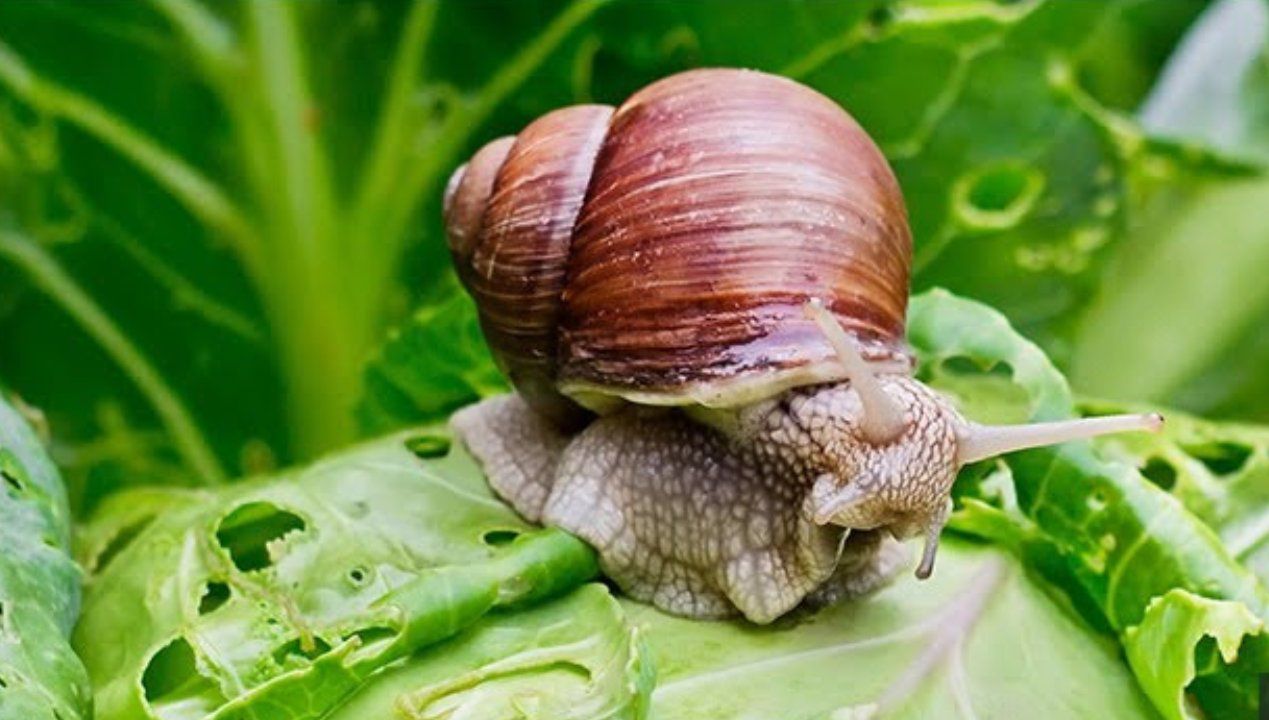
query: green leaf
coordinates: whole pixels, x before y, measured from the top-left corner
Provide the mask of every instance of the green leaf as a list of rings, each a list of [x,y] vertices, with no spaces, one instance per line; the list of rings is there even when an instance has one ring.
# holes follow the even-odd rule
[[[574,717],[639,717],[650,678],[638,644],[606,590],[596,585],[568,594],[596,574],[595,555],[582,542],[557,530],[534,530],[492,497],[473,461],[436,431],[421,431],[362,446],[292,473],[213,491],[138,490],[113,496],[81,535],[84,563],[93,569],[74,641],[92,680],[99,718],[227,718],[319,718],[352,700],[352,708],[409,706],[424,711],[508,712],[511,707],[573,708]],[[554,690],[535,700],[525,693],[539,683]]]
[[[970,468],[958,491],[960,501],[969,506],[969,523],[959,526],[963,513],[954,517],[952,526],[1011,542],[1092,621],[1120,635],[1142,621],[1152,601],[1177,588],[1213,599],[1241,603],[1254,617],[1269,618],[1269,592],[1227,552],[1217,535],[1171,496],[1141,476],[1132,466],[1106,460],[1084,442],[1012,454],[1001,462],[1008,471],[991,472]],[[1026,393],[1022,409],[1029,420],[1047,420],[1073,416],[1074,405],[1066,382],[1038,348],[1011,330],[1002,315],[984,306],[937,291],[913,299],[909,319],[909,338],[922,364],[922,375],[938,388],[940,374],[961,374],[959,388],[962,398],[974,374],[988,373],[990,384],[1007,377]],[[1217,661],[1204,666],[1193,689],[1203,706],[1253,713],[1257,695],[1256,673],[1269,671],[1269,636],[1261,634],[1248,644],[1232,666]],[[1151,696],[1159,703],[1158,688],[1151,688]]]
[[[655,658],[659,681],[652,698],[656,717],[666,720],[733,718],[848,718],[875,717],[1006,718],[1153,717],[1153,711],[1114,649],[1079,619],[1057,606],[1016,562],[1000,552],[950,538],[940,550],[938,571],[925,583],[905,574],[891,586],[862,601],[842,603],[763,629],[737,622],[696,622],[670,617],[638,604],[626,603],[628,618],[644,631]]]
[[[1218,653],[1222,662],[1232,665],[1237,659],[1243,638],[1263,633],[1265,623],[1240,603],[1211,600],[1180,589],[1170,591],[1150,604],[1141,623],[1124,632],[1124,643],[1128,659],[1147,693],[1155,700],[1156,706],[1167,720],[1178,720],[1204,717],[1186,700],[1184,691],[1197,677],[1195,650],[1205,638],[1213,640],[1216,647],[1207,646],[1206,654]],[[1207,716],[1222,716],[1211,708]]]
[[[0,673],[0,720],[86,720],[91,717],[91,700],[84,668],[67,641],[78,612],[80,572],[69,556],[69,520],[65,491],[59,476],[36,435],[15,406],[0,391],[0,549]]]

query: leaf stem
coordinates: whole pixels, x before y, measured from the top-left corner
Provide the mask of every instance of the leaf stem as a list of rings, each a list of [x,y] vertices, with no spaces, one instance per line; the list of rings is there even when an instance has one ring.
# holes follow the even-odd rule
[[[246,5],[252,66],[259,69],[256,99],[244,121],[261,120],[262,136],[243,136],[266,154],[263,165],[256,165],[261,180],[257,188],[265,215],[271,273],[260,285],[276,334],[287,387],[288,414],[295,454],[302,458],[339,445],[353,438],[352,408],[359,383],[359,371],[374,319],[357,312],[359,299],[348,291],[347,259],[337,238],[335,201],[327,161],[318,131],[320,119],[310,94],[304,54],[293,12],[297,4],[253,0]],[[353,252],[370,253],[371,247],[352,247]]]
[[[417,93],[424,55],[430,38],[438,5],[437,0],[414,0],[401,35],[387,85],[387,92],[376,128],[372,149],[359,183],[358,197],[354,205],[353,217],[365,217],[368,207],[391,193],[403,167],[402,157],[410,155],[401,151],[409,145],[413,96]]]
[[[176,448],[190,469],[207,484],[217,484],[225,481],[226,475],[201,431],[179,397],[158,372],[97,304],[64,270],[59,263],[33,240],[15,231],[0,231],[0,255],[7,257],[20,268],[76,321],[107,353],[133,382],[150,403],[171,437]]]
[[[235,39],[233,33],[224,22],[200,3],[193,0],[151,0],[151,4],[180,32],[193,52],[195,59],[204,70],[211,75],[220,76],[233,63]]]

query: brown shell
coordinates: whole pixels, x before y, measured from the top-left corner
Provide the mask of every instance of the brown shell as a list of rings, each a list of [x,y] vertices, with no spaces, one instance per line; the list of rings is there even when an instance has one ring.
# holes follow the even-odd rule
[[[488,340],[520,390],[547,379],[564,393],[596,408],[613,396],[650,404],[739,405],[799,385],[841,379],[841,368],[827,342],[801,309],[807,298],[820,297],[860,343],[867,358],[908,366],[903,341],[912,242],[900,190],[883,156],[865,132],[836,104],[809,88],[783,78],[750,71],[711,68],[674,75],[640,91],[615,111],[589,106],[556,111],[532,124],[518,137],[497,173],[473,251],[463,252],[472,235],[454,222],[465,215],[463,193],[478,163],[497,154],[487,147],[472,160],[447,203],[451,246],[480,308]]]

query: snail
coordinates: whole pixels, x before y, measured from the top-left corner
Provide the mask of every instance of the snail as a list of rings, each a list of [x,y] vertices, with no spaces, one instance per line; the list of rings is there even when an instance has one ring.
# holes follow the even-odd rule
[[[960,466],[1007,452],[1120,431],[1158,429],[1158,415],[1131,415],[993,428],[964,420],[948,401],[913,377],[913,360],[903,340],[913,242],[898,181],[870,136],[836,103],[795,81],[754,71],[703,68],[673,75],[636,92],[622,106],[580,105],[549,112],[513,136],[491,141],[454,172],[443,195],[446,233],[458,276],[475,300],[486,341],[517,392],[479,402],[454,415],[453,429],[485,471],[492,489],[528,520],[565,528],[596,548],[602,570],[629,595],[679,615],[713,619],[739,613],[757,623],[769,622],[799,605],[864,594],[887,582],[908,559],[900,539],[924,537],[917,577],[932,573],[939,535],[951,512],[950,490]]]

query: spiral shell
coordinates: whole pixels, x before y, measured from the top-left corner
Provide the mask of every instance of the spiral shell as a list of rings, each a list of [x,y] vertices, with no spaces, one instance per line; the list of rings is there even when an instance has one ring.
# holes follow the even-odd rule
[[[648,404],[738,406],[796,386],[841,379],[833,350],[801,309],[807,298],[820,297],[858,343],[867,359],[907,365],[903,340],[912,242],[900,189],[887,163],[866,132],[830,99],[787,79],[751,71],[710,69],[682,73],[652,84],[616,108],[578,105],[545,115],[514,138],[495,139],[455,173],[445,196],[447,233],[459,274],[477,302],[488,342],[517,389],[538,409],[557,416],[570,397],[599,410],[615,398]]]

